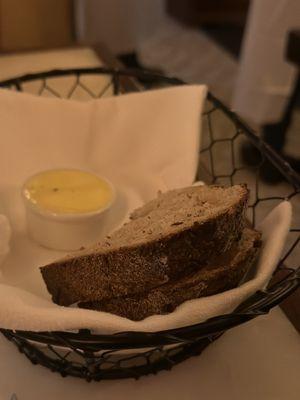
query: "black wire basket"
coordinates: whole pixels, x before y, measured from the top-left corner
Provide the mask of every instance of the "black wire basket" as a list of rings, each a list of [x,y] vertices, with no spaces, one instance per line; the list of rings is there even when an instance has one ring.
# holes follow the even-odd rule
[[[111,335],[96,335],[87,330],[81,330],[77,332],[30,332],[1,329],[2,334],[16,346],[34,364],[40,364],[64,376],[72,376],[82,378],[88,381],[99,381],[105,379],[136,378],[162,370],[166,370],[192,356],[199,355],[205,347],[229,329],[266,313],[285,299],[300,286],[299,248],[300,236],[300,213],[296,211],[300,205],[300,177],[269,145],[264,142],[232,112],[210,93],[202,117],[202,148],[200,153],[197,179],[210,183],[223,184],[232,184],[246,182],[251,191],[251,198],[248,217],[254,226],[277,204],[284,199],[288,199],[294,206],[294,215],[285,250],[282,258],[267,289],[256,293],[249,298],[231,314],[218,316],[198,324],[181,328],[153,333],[141,332],[122,332]],[[88,99],[173,85],[185,84],[176,78],[169,78],[146,71],[119,70],[107,68],[86,68],[80,69],[56,70],[23,76],[1,82],[0,87],[20,91],[27,91],[42,95],[59,97]],[[263,181],[262,176],[266,163],[271,163],[282,177],[283,181],[280,185],[269,185]],[[251,163],[245,163],[242,154],[242,149],[250,149],[256,148],[256,156],[251,158]]]

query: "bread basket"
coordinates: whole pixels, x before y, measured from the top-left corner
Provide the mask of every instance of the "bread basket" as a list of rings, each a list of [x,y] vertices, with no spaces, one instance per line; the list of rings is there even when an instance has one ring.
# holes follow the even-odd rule
[[[0,329],[2,334],[15,345],[34,364],[40,364],[64,376],[74,376],[90,381],[100,381],[104,379],[138,378],[144,375],[168,369],[190,357],[201,353],[205,347],[229,329],[264,314],[287,298],[300,284],[300,269],[299,265],[300,247],[300,234],[299,216],[295,215],[292,224],[284,254],[268,288],[251,296],[232,313],[228,315],[222,315],[196,325],[154,333],[138,332],[122,332],[112,335],[96,335],[86,330],[75,332],[29,332]],[[249,218],[254,225],[279,202],[286,198],[295,203],[300,200],[300,180],[297,174],[269,145],[265,143],[231,111],[210,93],[203,114],[202,146],[197,179],[209,183],[224,184],[247,183],[252,193],[249,210]],[[151,88],[185,84],[176,78],[169,78],[146,71],[119,70],[107,68],[84,68],[80,69],[56,70],[23,76],[1,82],[0,87],[25,92],[31,83],[36,89],[36,93],[40,95],[47,93],[53,96],[72,98],[78,89],[88,98],[105,96],[110,92],[115,95],[126,92],[147,90]],[[284,184],[277,187],[264,184],[260,176],[267,162],[271,162],[284,179]],[[251,143],[257,150],[257,158],[248,166],[241,155],[241,148],[247,149]],[[110,78],[105,86],[92,88],[85,84],[85,78],[90,76]],[[52,85],[56,78],[73,80],[69,90],[59,93]],[[220,125],[222,132],[220,136]]]

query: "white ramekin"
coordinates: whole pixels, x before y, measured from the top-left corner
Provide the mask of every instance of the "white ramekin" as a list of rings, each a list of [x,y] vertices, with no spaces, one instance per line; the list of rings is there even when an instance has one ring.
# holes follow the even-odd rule
[[[35,204],[25,196],[26,183],[34,176],[30,176],[24,184],[22,190],[22,196],[26,211],[27,230],[31,238],[39,244],[45,247],[58,250],[75,251],[92,244],[98,241],[102,236],[107,216],[115,199],[115,189],[111,182],[101,176],[100,178],[108,184],[112,192],[112,199],[106,206],[92,212],[69,214],[51,212],[42,208]]]

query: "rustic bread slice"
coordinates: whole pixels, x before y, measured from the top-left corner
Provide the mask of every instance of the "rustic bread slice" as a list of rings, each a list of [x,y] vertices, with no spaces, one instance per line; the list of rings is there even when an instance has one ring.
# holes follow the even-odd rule
[[[54,302],[63,305],[68,305],[81,301],[101,300],[107,298],[143,292],[169,281],[197,265],[204,265],[212,256],[221,254],[228,250],[232,244],[238,241],[245,223],[245,212],[249,192],[244,184],[230,187],[210,186],[199,186],[169,191],[134,212],[132,220],[94,247],[81,251],[41,268],[42,275]]]
[[[153,289],[146,293],[130,296],[113,298],[108,300],[80,303],[79,307],[112,313],[134,320],[141,320],[151,315],[158,314],[163,314],[171,312],[179,305],[185,301],[192,299],[215,294],[235,287],[240,281],[253,262],[260,246],[260,234],[256,231],[246,228],[238,245],[224,256],[222,256],[211,265],[195,271],[182,278],[172,281]]]

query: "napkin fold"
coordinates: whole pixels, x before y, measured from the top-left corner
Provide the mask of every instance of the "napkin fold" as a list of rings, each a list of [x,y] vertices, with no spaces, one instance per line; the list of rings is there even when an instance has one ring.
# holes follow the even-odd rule
[[[105,176],[113,182],[117,189],[117,199],[106,228],[110,231],[122,223],[132,209],[156,196],[157,191],[190,185],[195,178],[201,133],[201,115],[207,87],[199,85],[190,85],[83,102],[59,99],[47,99],[0,89],[0,168],[2,172],[0,179],[0,197],[5,215],[9,218],[12,228],[11,250],[2,266],[2,277],[0,283],[0,328],[41,331],[89,329],[101,333],[110,333],[129,330],[142,331],[158,331],[198,323],[210,317],[230,312],[251,294],[265,286],[276,266],[290,225],[291,207],[288,202],[283,202],[265,219],[259,228],[263,234],[263,246],[253,279],[235,289],[212,296],[185,302],[171,314],[152,316],[137,322],[103,312],[63,307],[52,303],[39,271],[39,267],[63,255],[63,253],[44,249],[33,242],[27,237],[23,207],[20,194],[21,185],[29,175],[48,168],[65,167],[85,168]]]

